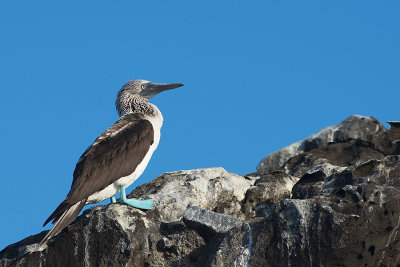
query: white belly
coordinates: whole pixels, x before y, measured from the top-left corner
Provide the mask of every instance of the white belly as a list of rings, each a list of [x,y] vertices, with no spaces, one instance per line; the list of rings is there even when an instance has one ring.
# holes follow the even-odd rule
[[[113,196],[119,192],[120,190],[120,186],[128,187],[129,186],[136,180],[139,178],[147,166],[148,163],[156,147],[154,144],[153,144],[141,163],[137,166],[136,170],[131,174],[127,176],[121,178],[112,184],[111,184],[101,191],[97,192],[93,194],[88,198],[87,203],[95,203],[100,202],[109,198]]]
[[[160,117],[152,119],[152,118],[148,120],[153,124],[154,134],[154,143],[150,146],[149,150],[140,164],[136,168],[134,172],[128,176],[122,177],[112,184],[111,184],[104,189],[100,191],[93,194],[88,198],[87,203],[95,203],[100,202],[109,198],[117,194],[120,190],[120,186],[128,187],[130,185],[141,176],[141,175],[146,168],[151,157],[153,153],[157,147],[159,143],[160,137],[160,131],[162,124],[162,117],[160,112],[161,120]]]

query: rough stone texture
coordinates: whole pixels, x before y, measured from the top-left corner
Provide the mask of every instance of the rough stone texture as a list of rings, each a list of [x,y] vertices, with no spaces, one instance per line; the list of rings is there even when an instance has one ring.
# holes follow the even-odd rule
[[[223,241],[220,250],[220,259],[225,259],[225,267],[235,263],[235,259],[231,257],[230,247],[245,243],[249,248],[249,266],[398,266],[400,262],[400,167],[399,148],[400,132],[396,129],[368,137],[366,141],[360,139],[337,143],[333,143],[321,148],[312,150],[292,158],[285,164],[283,170],[290,175],[300,177],[292,192],[292,198],[273,203],[263,203],[255,207],[257,217],[262,219],[248,224],[248,233],[241,231],[231,231],[225,238],[230,241]],[[228,245],[232,241],[235,245]]]
[[[275,203],[287,198],[291,197],[292,186],[293,187],[299,179],[298,177],[292,176],[282,171],[275,171],[270,173],[260,175],[258,180],[256,180],[255,184],[247,190],[245,198],[242,204],[242,211],[246,214],[246,218],[250,218],[255,216],[256,209],[260,207],[258,206],[263,203]]]
[[[222,168],[211,168],[207,169],[200,169],[184,171],[179,171],[171,173],[165,173],[151,182],[141,186],[132,192],[128,197],[134,197],[149,198],[153,199],[155,208],[160,211],[161,221],[170,222],[180,220],[188,204],[190,203],[201,208],[231,215],[241,216],[241,202],[244,198],[247,190],[250,186],[254,184],[254,179],[244,177],[228,172]]]
[[[46,232],[25,239],[4,249],[0,254],[0,266],[36,266],[40,264],[46,266],[153,266],[177,265],[182,266],[192,265],[203,266],[209,260],[208,251],[218,243],[222,229],[229,229],[241,222],[235,217],[219,214],[220,213],[242,215],[241,208],[241,203],[248,188],[254,184],[254,180],[230,173],[221,168],[209,168],[163,174],[148,184],[139,187],[128,197],[153,198],[156,207],[149,211],[145,212],[120,204],[112,204],[105,206],[97,206],[87,211],[61,233],[52,239],[47,249],[28,253],[36,248],[34,244],[40,241]],[[201,213],[202,207],[208,216],[210,225],[204,220],[198,222],[192,211],[196,210]],[[181,220],[186,210],[187,218]],[[230,222],[231,226],[227,228],[225,223]],[[184,220],[188,223],[189,227],[185,225]],[[213,225],[212,219],[216,220]],[[219,213],[209,211],[213,210]]]
[[[208,210],[204,210],[198,207],[192,206],[190,203],[184,213],[183,220],[186,225],[190,225],[194,228],[199,227],[199,229],[206,229],[218,234],[223,234],[235,227],[240,227],[242,224],[242,222],[233,216],[217,213]]]
[[[27,238],[0,251],[0,266],[399,266],[400,259],[400,127],[392,127],[390,131],[379,131],[362,139],[343,139],[312,149],[290,158],[279,171],[267,173],[254,173],[244,177],[229,173],[220,168],[185,171],[164,174],[151,182],[136,189],[131,195],[144,198],[150,197],[155,200],[156,208],[145,212],[118,203],[90,208],[56,237],[50,240],[47,248],[41,251],[33,251],[35,244],[44,236],[45,232]]]
[[[312,149],[327,145],[330,142],[359,138],[363,139],[368,135],[386,131],[386,128],[378,121],[373,117],[369,117],[354,115],[347,118],[347,119],[336,125],[325,128],[305,139],[288,146],[268,155],[261,161],[257,167],[257,170],[262,173],[266,173],[280,169],[285,162],[292,157],[304,152],[309,151]]]

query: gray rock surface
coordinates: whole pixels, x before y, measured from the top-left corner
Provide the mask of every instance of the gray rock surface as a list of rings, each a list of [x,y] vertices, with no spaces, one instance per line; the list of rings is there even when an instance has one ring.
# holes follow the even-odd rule
[[[127,197],[144,198],[150,198],[154,200],[154,206],[159,212],[162,221],[167,222],[177,221],[181,219],[188,204],[190,203],[201,208],[231,215],[241,216],[241,202],[244,198],[247,190],[254,184],[255,180],[246,178],[229,172],[222,168],[210,168],[206,169],[199,169],[166,173],[155,179],[150,183],[140,186]]]
[[[189,204],[184,213],[183,221],[186,225],[193,226],[190,228],[196,228],[196,226],[199,226],[199,229],[206,229],[213,232],[217,234],[223,234],[235,227],[240,227],[242,224],[242,222],[233,216],[218,213],[196,207]]]
[[[34,251],[35,245],[44,236],[45,232],[25,239],[4,249],[0,254],[0,266],[72,266],[146,266],[185,265],[190,264],[201,266],[210,259],[207,252],[210,246],[215,246],[220,234],[224,233],[236,225],[241,224],[240,220],[228,215],[237,215],[242,218],[241,204],[249,187],[254,184],[255,179],[250,179],[228,172],[222,168],[210,168],[175,172],[163,174],[148,184],[140,186],[127,197],[153,198],[155,206],[152,210],[145,212],[120,204],[112,204],[105,206],[99,206],[89,209],[61,233],[50,241],[47,248],[42,251]]]
[[[364,141],[360,139],[331,144],[299,155],[290,159],[283,168],[286,173],[301,178],[292,189],[292,197],[273,204],[263,203],[257,210],[257,216],[266,219],[250,224],[253,234],[252,251],[250,265],[262,266],[397,266],[400,262],[400,168],[399,147],[400,133],[393,127],[390,131],[370,136]],[[235,238],[246,243],[247,237],[236,234]]]
[[[261,161],[257,167],[257,170],[262,173],[266,173],[280,169],[285,162],[292,157],[306,151],[326,145],[330,142],[341,140],[357,139],[358,138],[364,139],[369,135],[386,131],[386,128],[378,121],[373,117],[368,117],[357,115],[353,115],[336,125],[325,128],[305,139],[290,145],[268,155]]]
[[[119,203],[94,207],[86,211],[57,236],[50,240],[48,247],[40,251],[34,251],[35,244],[44,236],[45,232],[27,238],[7,247],[0,252],[0,266],[399,266],[400,259],[400,127],[393,127],[388,131],[378,131],[361,139],[343,139],[320,146],[292,157],[277,171],[249,175],[245,177],[229,173],[221,168],[204,169],[167,173],[136,189],[130,196],[145,198],[150,197],[155,200],[155,208],[145,212]]]
[[[274,172],[262,174],[259,177],[256,181],[254,185],[249,188],[246,193],[246,196],[242,203],[242,210],[245,214],[247,218],[251,218],[255,216],[257,210],[261,204],[275,203],[280,201],[286,198],[290,198],[292,189],[299,179],[298,177],[288,174],[283,171],[274,171]]]
[[[243,214],[240,212],[241,202],[244,198],[247,190],[254,184],[255,179],[247,179],[242,176],[228,172],[222,168],[210,168],[206,169],[200,169],[184,171],[179,171],[170,173],[166,173],[155,179],[150,183],[140,186],[127,197],[153,198],[155,208],[159,211],[162,222],[171,222],[180,220],[188,204],[190,203],[201,208],[240,217]]]

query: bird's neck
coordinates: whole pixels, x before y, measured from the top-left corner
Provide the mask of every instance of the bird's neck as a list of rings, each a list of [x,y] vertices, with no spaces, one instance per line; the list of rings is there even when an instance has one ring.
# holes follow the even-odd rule
[[[148,100],[138,95],[136,95],[123,93],[118,95],[116,103],[116,107],[119,115],[122,116],[130,113],[134,113],[146,115],[153,117],[157,117],[162,115],[158,108],[154,105],[150,103],[148,103]]]

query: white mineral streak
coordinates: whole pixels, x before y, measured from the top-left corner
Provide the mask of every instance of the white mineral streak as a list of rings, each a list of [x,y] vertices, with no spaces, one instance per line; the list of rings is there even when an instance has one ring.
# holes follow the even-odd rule
[[[247,238],[247,243],[243,242],[243,243],[240,247],[239,253],[238,254],[233,263],[233,267],[245,267],[243,266],[249,267],[250,265],[251,254],[252,250],[253,242],[252,230],[250,225],[251,224],[248,223],[244,224],[245,229]],[[216,253],[220,253],[221,256],[221,250],[220,250]]]
[[[290,200],[284,200],[288,205],[284,211],[280,215],[283,220],[287,222],[287,226],[283,230],[281,234],[283,242],[284,243],[280,245],[285,245],[290,255],[297,252],[296,251],[294,242],[297,240],[296,237],[297,232],[301,232],[301,236],[306,237],[301,240],[301,247],[303,248],[310,245],[307,243],[309,242],[308,235],[309,237],[308,231],[309,231],[308,227],[311,223],[309,221],[311,217],[307,215],[312,212],[312,207],[308,200],[292,199]],[[296,263],[288,263],[289,266],[296,265]],[[309,264],[312,265],[312,260],[311,258]],[[293,230],[297,228],[297,231]]]

